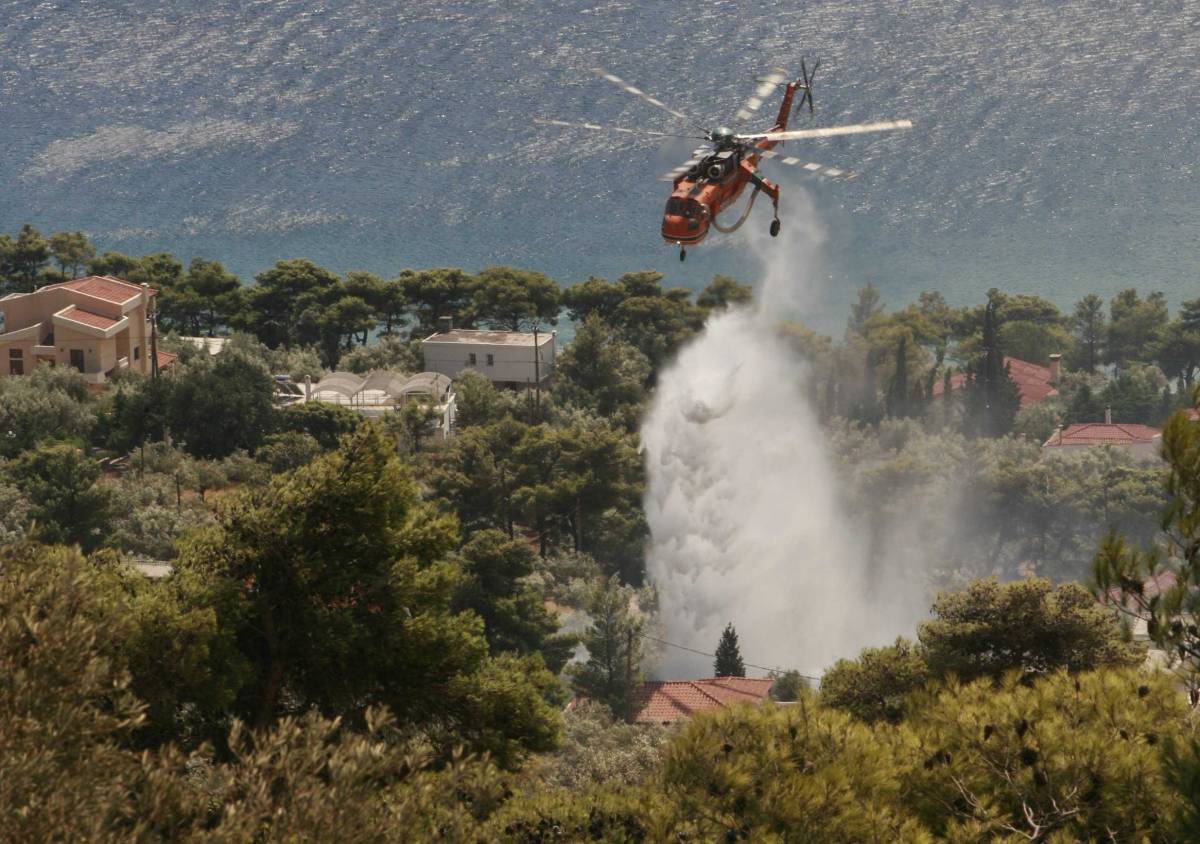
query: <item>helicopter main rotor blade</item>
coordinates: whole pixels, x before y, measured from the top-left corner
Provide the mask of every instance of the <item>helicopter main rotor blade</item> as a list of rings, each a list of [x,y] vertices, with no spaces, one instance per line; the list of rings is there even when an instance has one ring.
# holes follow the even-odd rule
[[[906,119],[893,121],[883,121],[872,123],[799,130],[790,130],[779,132],[766,132],[754,134],[740,134],[735,137],[739,140],[757,140],[761,139],[782,141],[787,140],[818,138],[886,131],[912,128],[912,122]]]
[[[857,174],[852,171],[831,167],[799,158],[794,156],[784,155],[774,150],[766,150],[755,148],[749,148],[746,153],[752,153],[779,163],[791,166],[799,166],[812,175],[829,178],[855,179]]]
[[[787,80],[786,71],[780,68],[776,68],[764,76],[757,79],[758,85],[754,92],[747,100],[735,116],[736,121],[743,121],[754,115],[774,88]]]
[[[596,67],[592,70],[600,77],[608,81],[630,94],[656,107],[705,131],[697,121],[685,114],[675,109],[648,93],[630,84],[621,78],[603,68]]]
[[[590,123],[577,123],[551,119],[534,118],[533,123],[570,128],[581,128],[595,131],[612,132],[617,132],[638,135],[664,137],[697,139],[693,136],[667,133],[654,130],[636,129],[608,126]]]

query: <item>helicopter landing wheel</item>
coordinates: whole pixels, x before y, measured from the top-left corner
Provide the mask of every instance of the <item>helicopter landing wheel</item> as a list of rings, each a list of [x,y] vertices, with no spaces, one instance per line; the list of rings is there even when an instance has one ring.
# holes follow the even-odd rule
[[[685,261],[687,253],[686,254],[686,249],[682,248],[681,247],[679,255],[679,259],[681,262]]]
[[[779,219],[774,219],[770,225],[769,232],[772,237],[776,237],[779,233],[781,227],[781,223]]]

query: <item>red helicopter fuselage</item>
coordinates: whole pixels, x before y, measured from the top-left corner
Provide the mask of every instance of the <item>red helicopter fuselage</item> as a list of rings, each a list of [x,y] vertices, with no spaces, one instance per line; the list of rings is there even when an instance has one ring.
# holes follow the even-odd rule
[[[772,150],[779,142],[764,138],[749,146],[738,147],[731,143],[725,149],[720,148],[674,180],[672,193],[667,202],[662,222],[661,233],[664,241],[673,246],[686,247],[703,241],[719,214],[736,203],[749,184],[772,191],[778,189],[758,174],[758,166],[761,158],[754,150]],[[795,93],[801,82],[788,83],[775,125],[770,131],[786,131]]]

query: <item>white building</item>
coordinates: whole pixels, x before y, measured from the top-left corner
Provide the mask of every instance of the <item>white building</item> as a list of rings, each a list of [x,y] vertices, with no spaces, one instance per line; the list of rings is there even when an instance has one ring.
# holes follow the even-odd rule
[[[539,381],[544,385],[553,374],[555,362],[555,332],[538,332],[537,336],[530,332],[493,331],[454,329],[433,334],[422,341],[425,370],[456,378],[467,369],[481,373],[496,385],[517,388],[535,384]]]

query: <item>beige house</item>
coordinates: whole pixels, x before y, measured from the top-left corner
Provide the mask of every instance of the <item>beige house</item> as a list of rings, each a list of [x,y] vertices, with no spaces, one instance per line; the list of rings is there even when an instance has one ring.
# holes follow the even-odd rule
[[[465,370],[477,371],[499,386],[519,388],[547,382],[552,377],[555,364],[555,350],[556,332],[523,332],[453,329],[438,332],[424,339],[422,343],[425,371],[443,374],[454,380]]]
[[[102,383],[119,369],[129,368],[147,375],[151,372],[149,310],[156,290],[108,276],[93,276],[45,286],[31,293],[16,293],[0,298],[0,377],[26,374],[39,365],[76,367],[92,383]],[[175,360],[173,355],[159,353],[160,368]]]

